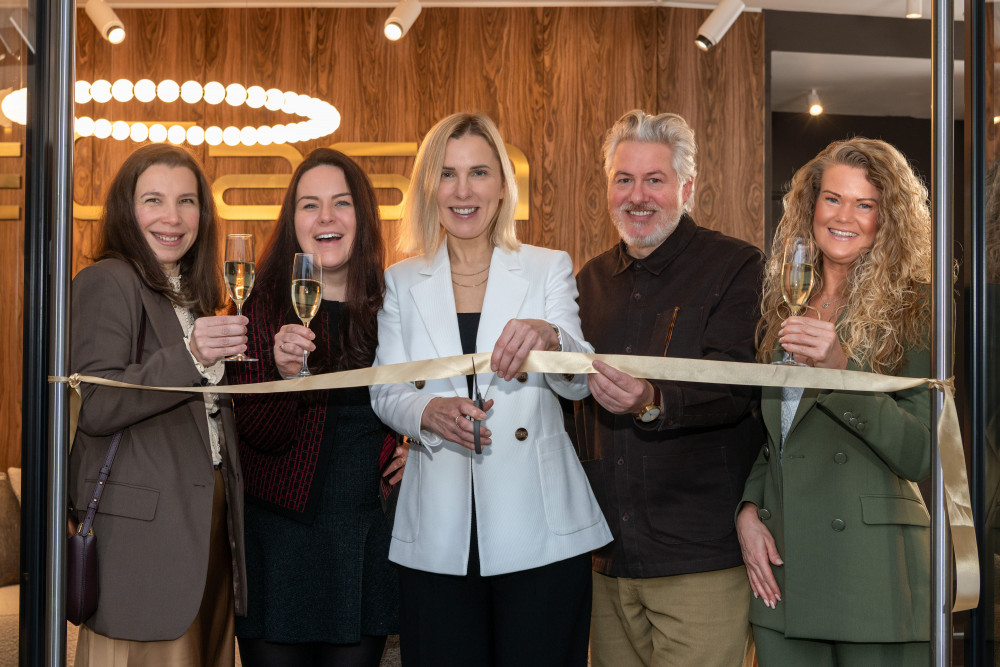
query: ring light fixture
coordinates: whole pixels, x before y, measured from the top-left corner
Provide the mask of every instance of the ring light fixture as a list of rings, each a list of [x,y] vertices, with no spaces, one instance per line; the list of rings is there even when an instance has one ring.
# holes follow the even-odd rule
[[[110,137],[121,140],[144,141],[218,145],[262,145],[300,142],[320,138],[336,132],[341,122],[340,113],[334,106],[322,100],[293,92],[232,83],[226,86],[214,81],[203,85],[195,81],[188,81],[181,85],[169,79],[156,83],[146,78],[133,83],[125,78],[112,83],[104,79],[93,82],[77,81],[75,85],[75,100],[79,105],[91,102],[106,103],[112,100],[125,103],[135,100],[145,103],[158,99],[166,103],[180,102],[195,104],[202,101],[214,105],[225,102],[234,107],[245,105],[254,109],[265,109],[305,118],[306,120],[284,124],[236,127],[201,127],[196,123],[180,122],[167,125],[140,121],[109,120],[84,116],[75,119],[75,132],[81,136]],[[25,114],[13,108],[8,115],[6,104],[2,111],[14,121],[24,124]],[[26,101],[26,89],[12,93],[6,98],[23,105]]]

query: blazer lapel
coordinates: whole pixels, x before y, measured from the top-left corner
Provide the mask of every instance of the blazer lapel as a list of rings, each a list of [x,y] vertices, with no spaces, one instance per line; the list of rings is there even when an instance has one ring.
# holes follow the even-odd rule
[[[492,352],[495,345],[508,321],[518,317],[529,288],[529,281],[523,276],[519,255],[494,248],[480,324],[477,335],[477,352]],[[488,368],[478,374],[478,381],[484,397],[497,375]]]
[[[438,357],[462,355],[462,348],[456,313],[456,309],[451,281],[450,265],[446,243],[442,242],[431,263],[418,271],[423,279],[410,286],[410,293]],[[463,375],[449,378],[458,396],[466,397],[468,393],[467,383]]]
[[[155,351],[167,346],[170,341],[183,339],[183,330],[171,303],[167,298],[144,287],[141,291],[141,297],[148,319],[145,336],[146,336],[144,347]],[[196,397],[203,400],[191,400],[185,401],[201,434],[203,445],[210,454],[210,439],[203,395],[197,393]],[[150,337],[156,337],[156,345],[150,345]]]
[[[819,395],[819,389],[805,388],[800,400],[791,425],[789,429],[789,434],[791,434],[800,422],[806,413],[813,408]],[[779,415],[779,434],[780,432],[780,413]],[[780,412],[780,399],[778,402]]]

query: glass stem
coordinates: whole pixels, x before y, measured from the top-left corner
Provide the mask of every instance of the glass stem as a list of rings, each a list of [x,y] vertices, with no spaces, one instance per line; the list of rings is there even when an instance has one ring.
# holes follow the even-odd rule
[[[782,347],[783,354],[782,363],[790,365],[797,365],[795,361],[793,353],[789,352]],[[799,316],[800,308],[790,308],[792,316]]]
[[[300,372],[300,376],[309,375],[310,373],[307,366],[307,362],[308,352],[305,350],[303,350],[302,357],[302,366]]]

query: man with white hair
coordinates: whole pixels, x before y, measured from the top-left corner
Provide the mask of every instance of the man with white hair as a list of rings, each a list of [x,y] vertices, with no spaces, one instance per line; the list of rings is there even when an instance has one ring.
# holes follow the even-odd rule
[[[596,360],[597,373],[589,376],[592,397],[578,404],[575,411],[582,462],[615,540],[593,554],[594,597],[591,633],[592,666],[627,667],[635,665],[736,667],[742,664],[749,642],[748,608],[750,590],[733,521],[749,470],[764,440],[758,409],[759,390],[746,386],[657,381],[634,378]],[[759,314],[763,254],[753,245],[698,226],[690,216],[696,174],[694,134],[682,117],[666,113],[653,116],[636,109],[624,115],[609,132],[604,145],[610,215],[622,239],[614,247],[588,262],[578,275],[579,301],[584,335],[598,353],[627,354],[754,362],[754,333]]]

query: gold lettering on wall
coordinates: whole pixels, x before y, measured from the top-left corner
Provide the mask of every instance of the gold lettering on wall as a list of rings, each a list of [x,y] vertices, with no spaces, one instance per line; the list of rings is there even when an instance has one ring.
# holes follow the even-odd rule
[[[229,204],[225,198],[227,193],[237,190],[284,190],[289,184],[292,173],[304,159],[302,153],[292,145],[280,144],[245,146],[223,145],[208,147],[208,156],[215,158],[235,157],[247,159],[248,165],[260,158],[283,158],[289,165],[289,173],[267,174],[240,173],[220,176],[211,183],[219,219],[239,221],[276,221],[281,205],[255,204]],[[414,157],[419,149],[416,142],[337,142],[328,146],[353,157]],[[530,208],[530,171],[526,154],[516,146],[505,144],[513,166],[518,196],[515,219],[527,220]],[[409,177],[398,174],[368,173],[374,188],[398,191],[401,199],[409,186]],[[73,217],[82,220],[96,220],[100,218],[101,206],[83,205],[73,201]],[[379,213],[383,220],[399,220],[402,214],[402,203],[392,205],[384,204],[379,206]],[[0,144],[0,157],[7,155],[8,146],[16,147],[15,156],[20,154],[20,144]],[[15,210],[13,218],[17,219],[18,207],[0,207],[0,219],[4,219],[6,209],[11,208]],[[0,187],[3,187],[5,174],[0,174]]]
[[[517,147],[510,144],[505,144],[509,156],[512,163],[518,195],[518,202],[515,212],[515,220],[527,220],[529,217],[530,191],[529,168],[528,161],[525,153]]]
[[[272,174],[233,174],[219,177],[211,185],[219,217],[225,220],[268,221],[276,220],[280,211],[280,205],[234,205],[226,203],[224,196],[227,191],[243,189],[286,189],[290,181],[291,173],[304,160],[301,154],[295,147],[285,144],[273,144],[265,146],[232,146],[222,145],[209,147],[209,157],[235,157],[252,158],[269,157],[284,158],[289,164],[291,169],[290,173]]]
[[[0,173],[0,188],[7,189],[21,189],[21,175],[17,173]],[[20,142],[0,142],[0,157],[9,157],[20,158],[22,146]],[[20,206],[16,205],[0,205],[0,220],[20,220]]]
[[[415,157],[419,147],[416,142],[338,142],[328,146],[352,157]],[[382,174],[368,173],[373,188],[398,190],[401,201],[409,184],[409,178],[398,174]],[[382,220],[399,220],[402,216],[402,200],[399,204],[391,205],[384,204],[379,206],[379,213]]]

